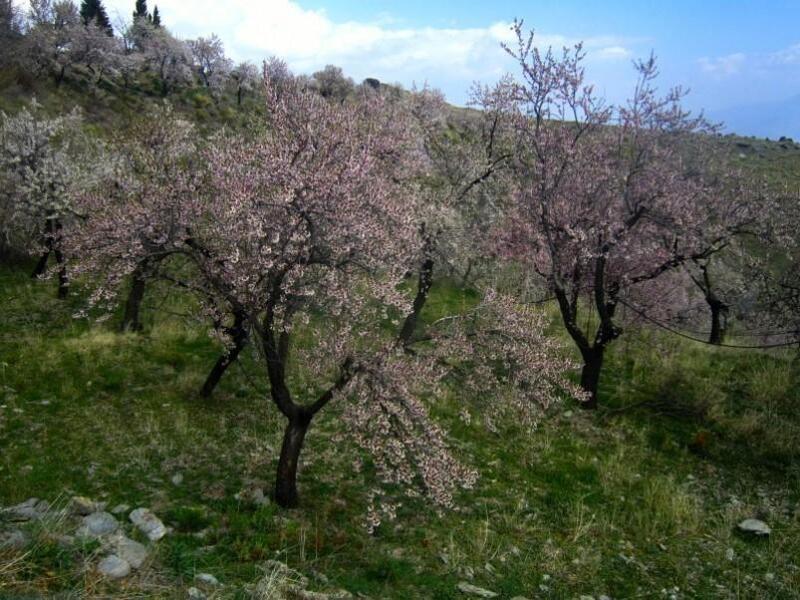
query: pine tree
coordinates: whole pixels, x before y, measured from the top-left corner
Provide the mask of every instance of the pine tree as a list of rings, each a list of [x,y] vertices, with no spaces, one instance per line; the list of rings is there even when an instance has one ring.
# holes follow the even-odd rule
[[[151,18],[147,10],[147,5],[146,0],[136,0],[135,7],[133,14],[133,19],[135,20],[139,18],[147,18],[148,20]]]
[[[97,26],[105,30],[109,36],[113,36],[113,30],[106,10],[101,0],[83,0],[81,4],[80,15],[85,25],[88,25],[93,20]]]
[[[161,25],[161,20],[158,8],[159,7],[155,6],[154,9],[152,17],[152,22],[155,27],[160,27]]]

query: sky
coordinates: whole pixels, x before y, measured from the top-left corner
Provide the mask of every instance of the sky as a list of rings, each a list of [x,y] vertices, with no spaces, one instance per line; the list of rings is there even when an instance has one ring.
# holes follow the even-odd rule
[[[586,65],[589,78],[611,102],[622,102],[631,92],[634,78],[632,60],[654,52],[659,60],[662,88],[683,84],[692,91],[685,104],[694,110],[704,109],[709,118],[727,121],[729,129],[741,134],[775,137],[785,135],[800,139],[800,0],[602,0],[502,0],[449,2],[428,0],[159,0],[158,5],[164,24],[180,37],[189,38],[216,33],[224,42],[230,57],[258,62],[272,54],[284,59],[295,72],[308,73],[334,63],[357,81],[369,77],[406,86],[425,83],[442,90],[453,104],[466,104],[472,82],[491,83],[514,67],[499,45],[510,40],[510,23],[519,18],[536,31],[537,45],[559,47],[583,41],[588,54]],[[109,15],[130,18],[135,0],[105,0]]]

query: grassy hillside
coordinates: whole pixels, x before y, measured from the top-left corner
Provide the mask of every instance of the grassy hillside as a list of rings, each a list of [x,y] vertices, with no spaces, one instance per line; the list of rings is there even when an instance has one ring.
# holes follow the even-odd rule
[[[477,488],[460,496],[458,510],[440,515],[410,500],[371,536],[362,527],[370,474],[353,472],[354,447],[333,441],[335,406],[311,429],[300,474],[301,509],[290,511],[246,501],[239,492],[254,486],[270,490],[284,423],[267,399],[257,366],[248,356],[227,375],[214,401],[201,401],[195,393],[218,351],[204,329],[172,314],[189,310],[180,298],[148,308],[147,334],[119,335],[111,324],[89,324],[70,317],[81,301],[74,296],[65,304],[55,301],[51,282],[32,282],[23,268],[0,270],[0,503],[5,507],[36,496],[55,505],[46,518],[20,527],[31,542],[23,549],[0,549],[0,598],[65,597],[185,598],[197,572],[212,573],[223,585],[203,590],[212,598],[248,598],[269,560],[279,560],[309,578],[308,589],[329,593],[342,588],[361,598],[469,598],[456,587],[464,582],[496,592],[500,597],[555,598],[785,598],[800,597],[800,416],[800,368],[793,353],[763,354],[695,346],[647,332],[632,333],[615,345],[602,386],[607,407],[590,415],[571,405],[554,406],[535,430],[524,429],[512,420],[499,420],[491,433],[476,414],[470,424],[459,418],[458,394],[438,399],[435,415],[452,430],[456,450],[482,473]],[[63,537],[74,534],[75,522],[55,517],[73,495],[153,510],[173,530],[160,541],[149,544],[144,567],[119,583],[109,582],[95,572],[102,553],[99,544]],[[424,315],[431,320],[465,300],[461,291],[442,285]],[[737,534],[736,523],[751,516],[765,520],[773,531],[767,540]]]
[[[113,321],[101,325],[71,318],[83,299],[56,300],[51,283],[30,281],[28,264],[0,268],[0,508],[36,497],[52,504],[38,520],[16,524],[0,512],[0,598],[185,598],[193,586],[210,598],[280,598],[278,580],[309,578],[305,588],[335,597],[399,598],[469,598],[462,583],[490,590],[504,598],[800,598],[800,365],[795,350],[769,353],[711,348],[649,331],[629,331],[612,347],[602,382],[603,409],[590,415],[571,403],[553,406],[533,430],[503,416],[487,428],[480,413],[465,422],[458,389],[435,401],[435,416],[451,431],[456,453],[482,473],[476,489],[461,495],[457,510],[439,515],[412,499],[370,536],[363,527],[372,478],[352,467],[358,449],[335,439],[337,406],[331,405],[311,427],[299,479],[303,506],[290,512],[249,497],[255,489],[270,492],[284,423],[271,404],[257,362],[248,354],[230,369],[213,401],[199,399],[197,391],[220,350],[200,323],[188,317],[194,310],[185,298],[149,292],[144,335],[118,334]],[[162,98],[146,79],[126,89],[104,83],[98,90],[73,79],[58,87],[15,70],[0,71],[0,110],[15,111],[35,95],[53,114],[80,104],[97,134],[106,135]],[[97,565],[107,551],[101,544],[74,536],[80,519],[62,516],[73,496],[85,496],[108,506],[149,507],[172,529],[161,541],[150,543],[126,521],[127,509],[116,513],[128,536],[146,544],[147,558],[142,568],[115,584],[98,575]],[[222,126],[240,127],[261,109],[254,94],[239,108],[231,95],[214,100],[203,88],[185,89],[166,99],[206,132]],[[800,174],[800,144],[727,136],[719,141],[743,165],[776,180]],[[472,300],[469,292],[440,282],[423,316],[431,321]],[[766,540],[737,533],[738,522],[751,517],[764,520],[773,530]],[[222,586],[198,584],[197,573],[213,573]],[[454,117],[470,120],[472,111],[454,108]],[[26,541],[20,545],[8,543],[11,531]],[[297,571],[279,573],[273,559]],[[298,591],[294,598],[323,598]]]

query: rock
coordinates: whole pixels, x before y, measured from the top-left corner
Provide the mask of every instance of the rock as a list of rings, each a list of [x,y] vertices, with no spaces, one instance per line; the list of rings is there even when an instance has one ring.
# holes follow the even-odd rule
[[[760,520],[751,518],[749,518],[740,522],[737,527],[742,532],[759,537],[765,537],[770,535],[771,529],[767,524]]]
[[[112,514],[118,515],[126,513],[130,511],[130,506],[126,504],[118,504],[111,510]]]
[[[202,591],[195,587],[190,587],[187,591],[187,597],[191,600],[206,600],[207,597]]]
[[[180,486],[183,482],[184,477],[181,473],[177,473],[171,478],[171,482],[176,486]]]
[[[97,538],[109,535],[115,532],[119,528],[119,524],[115,517],[109,513],[105,512],[96,512],[83,517],[83,525],[79,527],[75,534],[80,537]]]
[[[195,580],[200,583],[211,586],[219,586],[220,584],[216,577],[214,575],[207,573],[199,573],[195,575]]]
[[[104,503],[96,503],[87,497],[81,496],[75,496],[71,498],[69,510],[71,514],[81,516],[87,516],[93,513],[101,511],[105,508]]]
[[[157,541],[164,537],[167,532],[166,528],[161,520],[147,508],[138,508],[130,513],[129,517],[130,521],[152,541]]]
[[[248,485],[235,495],[236,500],[258,506],[264,506],[269,504],[269,499],[266,497],[262,488],[256,485]]]
[[[14,506],[7,508],[2,511],[2,515],[4,518],[12,521],[21,522],[39,519],[49,510],[50,506],[47,502],[34,497]]]
[[[147,557],[148,553],[146,547],[142,544],[119,533],[111,542],[111,546],[115,549],[117,556],[128,562],[133,569],[140,569]]]
[[[473,585],[466,582],[460,582],[457,587],[462,593],[470,595],[477,596],[483,598],[494,598],[498,596],[498,593],[482,588]]]
[[[0,532],[0,549],[22,550],[26,547],[29,541],[28,535],[23,531],[14,529],[14,530]]]
[[[98,571],[105,576],[112,579],[118,579],[123,578],[130,574],[131,570],[131,566],[128,562],[117,556],[112,554],[104,558],[98,565]]]

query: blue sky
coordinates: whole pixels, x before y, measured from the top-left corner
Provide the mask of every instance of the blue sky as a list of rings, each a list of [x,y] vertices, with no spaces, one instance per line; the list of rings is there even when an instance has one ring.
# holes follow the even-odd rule
[[[694,109],[705,108],[710,117],[727,120],[737,132],[764,136],[791,135],[800,139],[800,0],[658,1],[608,0],[601,2],[570,0],[441,2],[436,0],[194,0],[161,0],[158,4],[165,23],[180,37],[193,37],[216,32],[234,57],[256,61],[273,54],[283,57],[297,72],[310,72],[332,62],[358,80],[369,76],[406,85],[426,82],[443,90],[453,103],[465,103],[472,81],[490,82],[512,67],[499,46],[515,16],[524,18],[527,26],[535,28],[542,44],[558,46],[584,40],[589,54],[587,69],[591,80],[613,101],[623,101],[631,87],[631,60],[655,51],[660,61],[663,87],[681,83],[693,89],[687,104]],[[106,0],[110,13],[129,17],[134,0]]]

